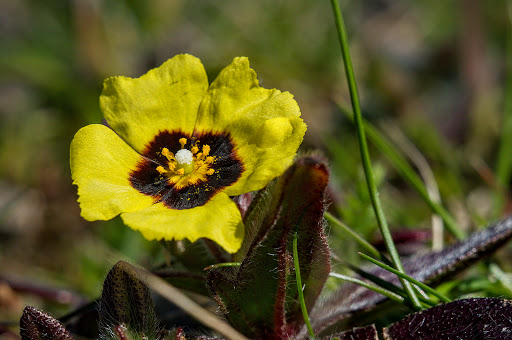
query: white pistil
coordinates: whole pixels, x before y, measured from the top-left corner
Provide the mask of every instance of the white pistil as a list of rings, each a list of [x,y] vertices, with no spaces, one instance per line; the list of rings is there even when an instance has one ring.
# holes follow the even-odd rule
[[[182,149],[178,151],[177,151],[175,155],[175,159],[177,162],[179,167],[181,164],[182,166],[189,165],[193,162],[193,156],[192,152],[186,149]]]

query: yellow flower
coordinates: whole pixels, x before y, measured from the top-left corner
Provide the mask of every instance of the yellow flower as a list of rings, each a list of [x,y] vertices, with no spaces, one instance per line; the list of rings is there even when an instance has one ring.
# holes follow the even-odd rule
[[[71,143],[70,160],[73,183],[77,185],[82,216],[87,220],[108,220],[120,214],[125,224],[140,232],[149,240],[173,240],[208,238],[216,242],[229,252],[236,252],[242,244],[244,229],[240,213],[231,197],[262,188],[272,179],[282,174],[290,164],[305,134],[306,126],[300,117],[299,107],[290,93],[261,87],[246,57],[235,58],[209,86],[206,73],[199,59],[190,55],[178,55],[139,78],[113,77],[106,80],[100,100],[101,108],[109,127],[95,123],[79,130]]]

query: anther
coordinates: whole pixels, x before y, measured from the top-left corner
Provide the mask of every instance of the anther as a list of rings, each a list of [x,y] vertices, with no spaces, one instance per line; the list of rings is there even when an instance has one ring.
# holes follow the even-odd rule
[[[181,138],[180,137],[179,142],[181,144],[181,148],[182,150],[187,142],[187,139],[185,138]]]
[[[202,152],[204,156],[208,156],[209,153],[211,149],[209,145],[203,145],[202,150]]]
[[[174,154],[168,150],[168,149],[164,147],[161,152],[161,154],[167,158],[169,162],[170,161],[174,160]]]

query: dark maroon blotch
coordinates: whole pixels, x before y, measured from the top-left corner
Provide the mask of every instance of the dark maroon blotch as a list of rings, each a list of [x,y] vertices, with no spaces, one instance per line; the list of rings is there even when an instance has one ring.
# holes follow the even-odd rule
[[[160,132],[148,145],[142,153],[143,159],[137,166],[136,170],[130,174],[130,182],[135,189],[144,194],[155,198],[155,202],[161,202],[171,209],[188,209],[204,205],[217,193],[224,188],[233,184],[240,178],[244,168],[234,149],[234,144],[229,134],[213,133],[209,132],[191,135],[178,130],[171,132],[166,130]],[[186,138],[188,143],[184,146],[188,149],[197,142],[200,149],[204,145],[209,145],[211,149],[210,153],[216,160],[212,167],[216,172],[208,177],[206,181],[178,189],[167,181],[156,169],[159,165],[164,166],[168,160],[160,154],[163,147],[168,148],[171,152],[175,152],[181,148],[179,138]]]

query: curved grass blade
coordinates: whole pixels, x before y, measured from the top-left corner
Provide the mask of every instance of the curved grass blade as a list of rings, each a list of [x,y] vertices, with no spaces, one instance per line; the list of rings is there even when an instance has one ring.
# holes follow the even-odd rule
[[[375,284],[369,283],[365,281],[355,278],[341,274],[335,273],[330,273],[329,276],[343,280],[352,283],[356,284],[360,286],[371,290],[377,293],[387,297],[402,304],[405,300],[402,296],[392,291]]]
[[[399,271],[405,273],[393,240],[384,214],[372,170],[366,139],[364,126],[359,102],[359,98],[348,45],[348,41],[345,30],[340,8],[337,0],[331,0],[331,4],[334,12],[336,26],[338,33],[338,38],[340,43],[349,90],[354,113],[354,120],[360,148],[362,163],[366,178],[368,190],[379,228],[394,266]],[[408,295],[413,305],[417,308],[422,308],[416,294],[410,283],[402,278],[400,278],[401,283]]]

